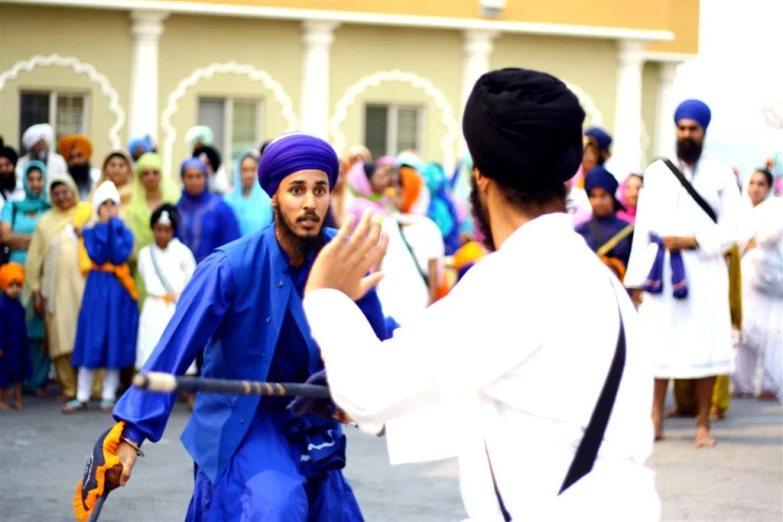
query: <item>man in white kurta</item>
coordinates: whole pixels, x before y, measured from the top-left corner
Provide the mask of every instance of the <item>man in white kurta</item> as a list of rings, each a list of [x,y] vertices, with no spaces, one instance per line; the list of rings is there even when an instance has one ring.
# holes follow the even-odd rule
[[[640,192],[632,252],[624,282],[627,288],[641,289],[651,269],[658,247],[650,241],[650,234],[659,235],[667,246],[663,267],[662,289],[660,293],[644,293],[639,310],[641,337],[645,349],[654,356],[655,390],[653,413],[657,439],[662,437],[662,417],[668,381],[673,378],[695,379],[699,409],[696,443],[698,447],[709,447],[715,444],[709,433],[709,410],[715,376],[732,373],[733,365],[728,269],[723,254],[734,242],[741,202],[735,177],[731,169],[713,157],[701,153],[705,132],[710,120],[710,111],[701,101],[689,100],[679,106],[676,114],[678,153],[672,161],[717,215],[716,224],[690,195],[662,160],[655,161],[644,171],[644,185]],[[688,292],[687,297],[679,300],[673,296],[670,251],[679,251],[682,256]]]
[[[317,259],[305,291],[304,308],[324,360],[333,399],[360,424],[385,423],[390,452],[396,461],[423,461],[458,456],[462,497],[471,520],[485,522],[509,520],[659,520],[660,508],[652,471],[643,465],[652,447],[652,425],[645,409],[651,398],[651,363],[641,346],[633,306],[621,285],[574,231],[565,207],[565,181],[576,171],[580,157],[583,113],[575,96],[558,80],[542,73],[509,68],[482,76],[466,106],[463,128],[476,165],[472,175],[477,224],[498,250],[481,260],[449,294],[396,331],[393,339],[380,343],[352,300],[378,277],[361,278],[388,241],[373,249],[381,230],[366,216],[349,241],[347,227]],[[558,494],[606,379],[618,340],[621,315],[626,334],[627,354],[617,397],[593,470],[559,496]],[[512,202],[533,181],[546,185],[547,196],[524,195],[539,200],[527,206]],[[500,495],[495,493],[488,455]],[[541,131],[539,124],[558,130],[554,133]],[[501,514],[501,497],[509,516]]]
[[[68,167],[64,158],[53,149],[54,141],[54,131],[52,126],[47,123],[43,123],[33,125],[26,129],[22,137],[22,142],[27,152],[24,156],[20,157],[16,165],[16,175],[21,184],[23,176],[24,168],[29,161],[34,160],[38,160],[44,162],[47,166],[47,176],[50,180],[53,176],[68,175]]]

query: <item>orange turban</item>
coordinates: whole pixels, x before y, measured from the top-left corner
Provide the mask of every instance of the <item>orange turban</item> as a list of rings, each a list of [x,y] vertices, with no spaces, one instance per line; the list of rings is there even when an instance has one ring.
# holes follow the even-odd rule
[[[58,144],[58,153],[66,159],[66,162],[70,157],[72,149],[75,149],[88,160],[90,160],[93,152],[93,146],[91,140],[86,135],[76,134],[62,136]]]
[[[13,282],[16,282],[23,286],[25,279],[25,274],[24,267],[19,263],[15,262],[11,262],[0,266],[0,290],[4,292],[8,289]]]
[[[416,170],[411,167],[404,166],[400,168],[399,173],[400,179],[403,189],[404,198],[402,204],[404,213],[409,213],[414,205],[418,200],[424,185],[423,179]]]

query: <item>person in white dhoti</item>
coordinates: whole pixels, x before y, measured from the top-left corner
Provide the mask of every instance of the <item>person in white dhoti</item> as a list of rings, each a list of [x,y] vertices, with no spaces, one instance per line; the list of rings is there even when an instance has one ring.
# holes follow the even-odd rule
[[[47,168],[47,173],[50,178],[62,175],[68,175],[68,167],[65,158],[51,149],[54,144],[54,131],[52,126],[47,123],[42,123],[33,125],[26,129],[22,137],[22,143],[27,153],[18,159],[16,166],[16,175],[18,180],[23,179],[24,168],[29,161],[33,160],[37,160],[46,164]]]
[[[763,374],[759,399],[783,401],[783,198],[774,197],[772,188],[774,177],[768,169],[760,168],[750,176],[746,188],[746,198],[740,233],[742,257],[742,299],[743,305],[742,330],[736,345],[736,369],[732,377],[735,396],[756,396],[756,377],[759,360],[762,364]]]
[[[463,131],[474,162],[471,201],[476,224],[493,252],[473,267],[448,295],[420,313],[418,319],[399,328],[391,340],[379,342],[353,301],[375,284],[384,274],[365,275],[381,258],[389,241],[367,215],[350,237],[346,226],[316,259],[305,290],[304,309],[323,358],[332,395],[337,405],[361,425],[385,423],[392,462],[435,460],[458,455],[463,500],[471,520],[486,522],[517,520],[659,520],[660,508],[652,471],[644,465],[652,446],[652,424],[646,409],[652,397],[652,366],[640,340],[633,306],[622,286],[573,230],[570,216],[565,213],[566,181],[576,173],[582,154],[582,126],[585,115],[576,96],[559,80],[547,74],[519,69],[505,69],[484,74],[476,83],[464,110]],[[562,328],[562,317],[569,317],[569,328]]]
[[[153,244],[143,247],[139,252],[137,269],[143,279],[147,294],[144,301],[140,317],[137,346],[136,368],[141,369],[159,341],[167,325],[174,313],[179,296],[191,278],[196,268],[196,261],[191,251],[174,236],[179,219],[177,210],[173,205],[163,204],[152,213],[150,223],[155,239]],[[196,367],[193,363],[187,373],[196,374]]]
[[[639,194],[633,246],[624,283],[640,301],[639,316],[645,348],[655,357],[655,397],[652,410],[656,440],[663,436],[663,412],[668,382],[672,378],[695,379],[698,409],[696,447],[712,447],[715,442],[710,434],[709,415],[715,377],[733,372],[732,331],[730,318],[728,269],[723,255],[735,241],[741,202],[738,188],[731,169],[713,157],[702,153],[705,133],[711,118],[710,108],[699,100],[686,100],[677,109],[674,117],[677,135],[676,159],[655,161],[644,172],[644,185]],[[695,192],[691,196],[685,184]]]

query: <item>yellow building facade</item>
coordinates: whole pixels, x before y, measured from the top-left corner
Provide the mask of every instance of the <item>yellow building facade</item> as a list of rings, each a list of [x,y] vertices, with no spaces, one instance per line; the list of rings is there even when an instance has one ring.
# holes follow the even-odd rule
[[[588,115],[587,124],[599,124],[615,136],[614,155],[630,172],[672,146],[671,89],[676,64],[696,55],[698,48],[699,0],[395,0],[204,0],[200,2],[141,0],[0,0],[0,133],[8,144],[19,145],[26,126],[44,121],[52,123],[58,136],[72,132],[86,132],[95,142],[94,164],[112,149],[125,149],[130,138],[150,134],[171,170],[189,153],[184,133],[195,124],[209,125],[215,133],[215,143],[227,159],[285,131],[302,130],[325,137],[341,152],[354,143],[366,143],[376,156],[413,148],[450,169],[465,150],[461,140],[461,112],[467,94],[480,73],[503,67],[521,67],[547,71],[563,79],[577,93]]]

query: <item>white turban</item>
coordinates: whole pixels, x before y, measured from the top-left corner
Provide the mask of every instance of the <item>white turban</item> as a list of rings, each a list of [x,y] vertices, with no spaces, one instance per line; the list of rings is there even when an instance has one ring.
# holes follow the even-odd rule
[[[118,191],[113,182],[107,180],[102,183],[95,191],[93,195],[92,202],[93,208],[96,214],[97,214],[99,208],[105,201],[113,201],[116,205],[120,205],[120,196]]]
[[[29,150],[38,142],[42,139],[46,142],[47,147],[51,147],[54,137],[53,129],[51,125],[46,123],[32,125],[23,132],[22,142],[25,148]]]
[[[211,146],[213,142],[213,132],[210,127],[204,126],[194,126],[187,131],[185,137],[186,142],[192,147],[199,141],[204,145]]]

